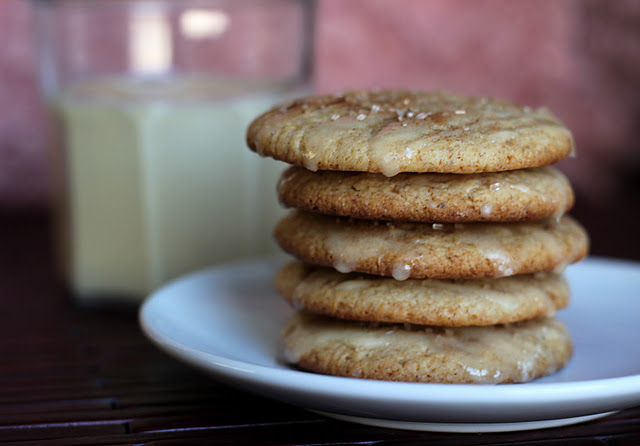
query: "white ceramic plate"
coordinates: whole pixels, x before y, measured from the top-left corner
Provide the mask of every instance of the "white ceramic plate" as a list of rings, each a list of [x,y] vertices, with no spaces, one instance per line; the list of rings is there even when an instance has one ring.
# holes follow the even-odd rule
[[[400,383],[325,376],[292,369],[279,361],[277,350],[278,334],[291,311],[272,288],[272,276],[283,260],[271,258],[213,268],[179,279],[151,295],[140,309],[140,321],[144,332],[158,346],[169,354],[206,371],[218,379],[240,388],[344,420],[387,427],[450,432],[481,432],[531,429],[564,425],[593,419],[640,403],[640,264],[602,259],[588,259],[568,268],[567,273],[572,289],[572,303],[557,316],[566,322],[573,337],[575,352],[570,364],[559,373],[527,384],[507,385],[464,385]]]

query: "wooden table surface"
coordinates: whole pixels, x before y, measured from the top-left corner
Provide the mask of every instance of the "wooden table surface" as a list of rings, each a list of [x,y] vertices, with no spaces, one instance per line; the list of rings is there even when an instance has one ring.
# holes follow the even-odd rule
[[[422,444],[449,445],[640,445],[640,407],[623,411],[603,419],[578,425],[537,431],[491,434],[445,434],[383,429],[339,422],[290,406],[252,395],[216,382],[159,351],[139,331],[136,312],[80,309],[66,293],[53,272],[53,258],[48,216],[41,212],[11,212],[0,216],[0,406],[0,443],[20,445],[187,445],[191,444],[284,445],[412,445]]]

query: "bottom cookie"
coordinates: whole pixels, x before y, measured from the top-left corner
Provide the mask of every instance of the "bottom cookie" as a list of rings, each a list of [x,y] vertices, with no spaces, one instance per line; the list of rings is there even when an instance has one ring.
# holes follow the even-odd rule
[[[564,324],[554,318],[541,318],[519,323],[492,326],[445,328],[415,325],[365,323],[340,320],[298,312],[291,317],[281,336],[282,353],[286,361],[307,370],[323,374],[368,379],[415,382],[492,384],[525,382],[554,373],[566,365],[572,354],[571,338]]]

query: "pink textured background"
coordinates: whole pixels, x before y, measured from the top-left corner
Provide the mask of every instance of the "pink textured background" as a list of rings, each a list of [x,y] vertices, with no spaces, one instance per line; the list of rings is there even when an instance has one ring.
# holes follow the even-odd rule
[[[495,95],[534,106],[545,104],[573,130],[577,142],[578,157],[561,163],[582,198],[598,203],[623,194],[630,184],[637,184],[636,175],[640,169],[640,92],[640,0],[603,1],[593,0],[477,0],[472,2],[463,0],[318,0],[314,84],[321,92],[364,87],[403,87],[446,90],[479,95]],[[44,135],[45,114],[38,96],[29,3],[24,0],[0,0],[0,207],[29,206],[45,207],[49,201],[49,178],[48,147]]]

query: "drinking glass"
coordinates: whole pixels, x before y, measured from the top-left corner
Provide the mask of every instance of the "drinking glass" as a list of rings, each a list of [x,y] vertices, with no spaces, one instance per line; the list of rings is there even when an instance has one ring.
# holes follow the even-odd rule
[[[51,116],[53,155],[56,182],[54,203],[61,270],[75,297],[86,302],[122,301],[139,303],[151,290],[183,274],[221,262],[270,253],[275,247],[271,239],[272,226],[281,214],[274,188],[283,165],[275,161],[261,159],[246,148],[245,129],[253,118],[276,103],[308,90],[311,70],[313,3],[308,0],[33,0],[42,91]]]

